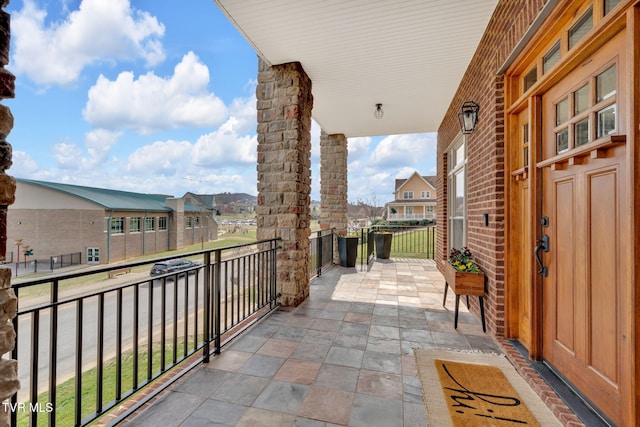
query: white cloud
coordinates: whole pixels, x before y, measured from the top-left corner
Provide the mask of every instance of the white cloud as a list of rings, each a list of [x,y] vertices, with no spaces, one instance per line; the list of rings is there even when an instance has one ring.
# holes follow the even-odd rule
[[[255,134],[257,131],[257,117],[256,102],[257,102],[255,94],[248,98],[235,98],[229,108],[229,115],[237,120],[237,123],[234,129],[237,134],[243,134],[248,133]]]
[[[223,101],[207,91],[210,78],[208,69],[193,52],[188,52],[174,70],[174,75],[169,78],[162,78],[151,72],[141,76],[136,80],[132,72],[121,72],[114,82],[101,75],[94,86],[89,90],[87,103],[82,115],[91,125],[112,129],[129,128],[145,135],[154,131],[186,127],[214,126],[222,122],[228,113]],[[242,102],[234,103],[234,108],[242,113],[243,119],[248,109]],[[255,124],[255,105],[253,115]]]
[[[174,175],[180,168],[184,168],[184,165],[188,160],[191,154],[192,144],[187,141],[173,141],[158,141],[138,149],[129,156],[126,167],[126,171],[134,175],[144,176],[145,175]]]
[[[94,169],[101,166],[105,163],[112,148],[117,142],[121,135],[121,132],[113,132],[103,129],[95,129],[85,135],[85,144],[86,154],[79,145],[71,143],[59,143],[52,146],[52,150],[56,159],[57,165],[60,169],[67,170],[71,170],[94,171]]]
[[[12,156],[12,160],[13,162],[11,167],[8,171],[8,175],[23,176],[32,176],[38,172],[40,168],[37,162],[27,153],[23,151],[13,151]]]
[[[240,122],[237,118],[231,117],[228,121],[221,126],[217,131],[201,136],[196,143],[193,150],[192,159],[193,164],[202,167],[211,167],[224,168],[229,166],[250,165],[255,165],[257,162],[257,137],[254,135],[246,135],[242,136],[238,134],[237,129]]]
[[[371,137],[357,137],[353,138],[348,138],[348,159],[350,162],[366,158],[372,141]]]
[[[88,158],[84,160],[84,168],[91,168],[103,164],[106,160],[113,147],[117,142],[121,135],[121,132],[114,132],[103,129],[95,129],[85,135],[85,144],[87,148]]]
[[[82,149],[76,144],[60,143],[53,145],[52,150],[57,162],[57,166],[61,169],[72,169],[74,170],[79,169],[79,164],[78,159],[82,159]]]
[[[147,12],[132,9],[129,0],[83,0],[78,9],[70,13],[64,20],[57,22],[46,22],[47,12],[39,7],[31,0],[25,0],[23,8],[12,15],[12,40],[14,44],[11,69],[14,73],[26,75],[32,81],[41,85],[69,85],[77,81],[84,67],[92,64],[119,61],[133,61],[140,58],[144,60],[147,66],[153,66],[165,60],[165,55],[160,39],[164,34],[165,26]]]
[[[435,157],[437,142],[435,133],[421,134],[393,135],[385,137],[376,147],[372,154],[368,163],[373,166],[382,167],[418,166],[428,154]],[[424,175],[426,171],[417,171]]]

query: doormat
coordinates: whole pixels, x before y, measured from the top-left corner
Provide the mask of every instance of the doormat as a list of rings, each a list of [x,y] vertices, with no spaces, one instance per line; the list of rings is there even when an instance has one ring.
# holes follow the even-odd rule
[[[491,427],[524,426],[562,426],[559,421],[504,356],[479,353],[469,353],[441,350],[425,350],[415,349],[415,358],[427,412],[428,425],[466,427],[466,426]]]

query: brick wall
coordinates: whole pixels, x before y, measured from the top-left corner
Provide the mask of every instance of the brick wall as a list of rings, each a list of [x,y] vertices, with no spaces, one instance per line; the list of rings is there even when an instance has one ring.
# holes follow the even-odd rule
[[[499,336],[504,336],[504,251],[505,243],[504,220],[505,206],[504,183],[504,94],[503,79],[497,73],[544,5],[545,0],[525,0],[521,1],[501,0],[498,5],[476,52],[438,131],[437,213],[438,217],[438,262],[444,262],[447,256],[447,167],[446,150],[460,131],[457,115],[463,103],[472,100],[480,105],[478,124],[474,133],[466,136],[467,148],[467,244],[488,276],[488,292],[486,310],[488,328]],[[485,213],[489,215],[489,226],[484,226],[483,217]]]

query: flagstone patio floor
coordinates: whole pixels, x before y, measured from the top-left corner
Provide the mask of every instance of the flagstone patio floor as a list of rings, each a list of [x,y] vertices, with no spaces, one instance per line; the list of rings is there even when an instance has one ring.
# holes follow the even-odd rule
[[[535,373],[509,343],[482,331],[479,315],[468,311],[465,304],[461,303],[458,329],[453,327],[454,295],[449,292],[445,308],[443,304],[444,280],[432,260],[392,259],[373,261],[369,269],[333,267],[311,282],[309,298],[296,308],[281,308],[265,318],[222,349],[221,354],[199,366],[172,385],[162,394],[122,422],[132,426],[299,426],[410,427],[427,426],[427,418],[413,353],[414,348],[438,348],[499,353],[505,353],[566,427],[583,425],[576,416]]]

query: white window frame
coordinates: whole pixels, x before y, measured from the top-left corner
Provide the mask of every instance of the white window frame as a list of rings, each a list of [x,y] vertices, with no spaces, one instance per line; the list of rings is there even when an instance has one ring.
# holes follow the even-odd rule
[[[110,223],[110,231],[111,235],[121,235],[125,234],[124,223],[124,217],[112,217]]]
[[[413,191],[404,191],[403,194],[403,199],[413,199]]]
[[[155,217],[145,217],[145,222],[144,220],[145,228],[145,232],[151,232],[155,231]]]
[[[96,247],[87,247],[86,250],[86,259],[88,264],[99,264],[100,262],[100,249]]]
[[[129,219],[129,233],[140,233],[141,231],[141,218],[139,217],[132,217],[130,218]],[[136,228],[135,224],[136,225],[138,226]]]
[[[425,199],[429,199],[431,198],[430,193],[430,191],[422,191],[421,196],[421,198]]]
[[[467,161],[467,153],[466,140],[463,134],[459,134],[449,147],[448,154],[447,193],[448,248],[447,254],[453,247],[457,237],[460,237],[460,247],[466,246],[467,242],[467,177],[466,169]],[[462,176],[464,180],[462,189],[463,193],[462,214],[456,215],[455,210],[457,200],[457,177]],[[462,236],[454,236],[455,229],[454,224],[455,221],[462,221]],[[463,159],[458,160],[455,154],[463,154]]]
[[[168,228],[168,221],[167,217],[166,217],[160,216],[162,217],[158,217],[158,231],[166,231]]]

